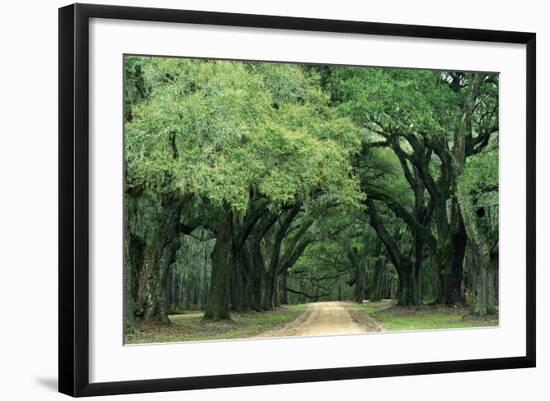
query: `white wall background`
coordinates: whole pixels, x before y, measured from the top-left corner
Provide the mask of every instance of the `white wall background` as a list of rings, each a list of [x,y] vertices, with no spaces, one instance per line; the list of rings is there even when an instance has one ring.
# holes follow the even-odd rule
[[[57,8],[69,3],[56,0],[29,0],[2,4],[0,15],[0,281],[0,398],[7,400],[49,400],[66,398],[56,393],[57,359]],[[320,401],[344,398],[394,400],[405,396],[410,400],[514,400],[518,399],[545,400],[550,396],[550,371],[546,308],[550,308],[550,297],[542,291],[550,285],[550,276],[544,269],[550,249],[547,245],[550,237],[550,213],[544,211],[544,204],[550,201],[550,187],[544,179],[550,171],[550,159],[544,160],[543,149],[550,147],[550,140],[543,135],[550,125],[550,118],[544,112],[550,105],[550,80],[544,76],[550,51],[550,27],[544,1],[529,0],[506,2],[494,0],[429,1],[386,0],[382,2],[281,0],[264,3],[244,0],[128,1],[104,0],[112,4],[177,8],[387,22],[511,30],[536,31],[538,44],[538,164],[538,342],[538,368],[532,369],[376,379],[156,394],[109,397],[104,399],[191,400],[295,400],[302,398]]]

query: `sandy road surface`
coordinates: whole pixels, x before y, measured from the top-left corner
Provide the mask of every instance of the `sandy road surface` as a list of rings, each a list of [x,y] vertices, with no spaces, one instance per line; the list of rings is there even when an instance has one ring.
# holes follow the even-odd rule
[[[352,304],[344,302],[333,301],[331,302],[320,302],[308,304],[306,309],[300,317],[282,329],[264,333],[261,337],[268,336],[312,336],[342,334],[353,334],[377,331],[381,331],[381,326],[374,321],[364,320],[359,322],[352,317]]]

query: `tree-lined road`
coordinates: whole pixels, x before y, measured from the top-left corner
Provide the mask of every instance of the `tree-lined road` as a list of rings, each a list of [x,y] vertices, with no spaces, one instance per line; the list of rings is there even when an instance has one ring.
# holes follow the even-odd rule
[[[345,334],[356,334],[376,331],[380,331],[381,327],[375,321],[370,322],[366,320],[360,323],[354,320],[350,312],[353,307],[351,303],[336,301],[330,302],[319,302],[308,304],[302,316],[282,329],[266,333],[262,337],[266,336],[273,337],[296,336],[315,336]]]
[[[169,315],[192,310],[203,310],[205,336],[212,339],[212,329],[234,333],[233,323],[246,314],[249,330],[242,325],[244,338],[279,329],[305,311],[283,335],[326,335],[369,331],[378,324],[356,305],[366,299],[372,302],[393,298],[396,305],[413,312],[423,305],[470,307],[473,316],[498,315],[499,81],[497,73],[488,73],[272,63],[131,56],[125,58],[124,290],[125,334],[131,338],[145,323],[161,332],[170,329]]]

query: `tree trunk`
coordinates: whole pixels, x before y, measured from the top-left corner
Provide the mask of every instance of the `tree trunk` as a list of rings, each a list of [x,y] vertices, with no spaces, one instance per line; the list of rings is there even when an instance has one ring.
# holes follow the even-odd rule
[[[355,272],[355,279],[354,298],[357,303],[362,303],[365,298],[365,267],[361,264],[357,264]]]
[[[242,249],[248,273],[247,277],[248,281],[247,302],[248,308],[258,311],[264,310],[267,303],[264,298],[265,290],[267,287],[265,276],[267,272],[264,256],[262,252],[262,241],[270,229],[276,223],[278,216],[271,213],[265,213],[257,221],[253,228],[251,229]]]
[[[259,241],[252,241],[247,252],[250,261],[251,279],[251,295],[249,301],[249,306],[251,310],[262,311],[262,289],[263,283],[262,279],[265,269],[265,264]]]
[[[217,230],[216,242],[211,254],[212,266],[211,281],[208,296],[204,319],[211,320],[220,320],[231,319],[229,308],[229,285],[234,263],[233,256],[233,216],[232,212],[227,212],[220,220]]]
[[[434,257],[437,268],[439,280],[439,293],[436,299],[436,303],[445,303],[448,294],[450,290],[452,257],[452,243],[447,211],[446,200],[445,199],[437,201],[435,208],[435,220],[438,238],[437,239],[436,249],[434,251]]]
[[[452,258],[450,279],[448,289],[446,296],[445,303],[451,305],[460,305],[464,303],[463,276],[463,269],[464,259],[467,241],[467,237],[463,220],[460,214],[459,215],[458,229],[452,236]]]
[[[160,275],[161,285],[159,286],[158,305],[158,311],[157,311],[159,320],[164,323],[170,323],[168,316],[170,307],[169,300],[170,278],[169,270],[171,265],[175,262],[177,250],[179,246],[176,229],[174,227],[174,233],[176,237],[169,244],[164,247],[160,260]]]
[[[274,298],[275,294],[276,276],[274,272],[268,271],[263,276],[262,285],[263,289],[262,294],[262,310],[271,310],[274,308],[275,302]]]
[[[466,148],[466,138],[472,133],[472,117],[474,112],[476,99],[479,94],[480,88],[484,78],[484,74],[474,73],[470,85],[470,92],[465,102],[460,127],[455,133],[454,143],[456,164],[457,199],[468,240],[473,251],[474,261],[472,268],[474,275],[474,290],[472,308],[472,314],[483,315],[497,313],[497,301],[495,283],[495,264],[491,259],[491,250],[489,238],[474,209],[474,201],[462,181],[462,174],[465,166]]]
[[[495,286],[495,275],[497,274],[498,262],[492,260],[488,239],[479,223],[471,198],[459,180],[457,195],[463,218],[465,228],[473,254],[473,264],[472,268],[473,278],[473,291],[472,314],[481,315],[494,314],[497,310],[497,294]]]
[[[164,322],[168,322],[165,291],[167,286],[166,277],[168,266],[173,262],[177,248],[177,237],[179,233],[179,221],[183,203],[180,201],[174,201],[164,206],[165,213],[156,230],[155,235],[151,235],[144,247],[143,256],[143,266],[140,272],[137,308],[137,312],[145,320],[159,319]]]
[[[138,300],[136,308],[137,314],[144,320],[151,320],[154,316],[157,310],[159,287],[161,282],[159,264],[159,256],[161,251],[159,250],[160,244],[155,243],[153,244],[147,244],[144,251],[143,264],[140,274]]]
[[[281,254],[283,241],[287,234],[291,224],[301,209],[301,202],[297,200],[293,207],[279,218],[279,224],[275,232],[275,237],[270,247],[269,264],[262,278],[262,309],[271,310],[277,303],[277,288],[279,276],[287,273],[289,268],[291,268],[306,248],[298,245],[298,242],[304,235],[314,220],[304,222],[305,223],[294,237],[292,242],[287,245],[288,248],[284,255]],[[274,219],[269,223],[268,227],[272,227],[278,219]],[[262,235],[262,237],[267,233],[267,229]]]
[[[371,225],[386,248],[389,258],[396,269],[399,278],[398,305],[416,305],[420,304],[414,272],[410,259],[401,253],[396,241],[392,237],[384,226],[376,208],[375,203],[371,200],[367,198],[367,204],[370,217],[370,221]]]
[[[233,272],[231,275],[231,310],[236,311],[244,311],[248,309],[248,282],[249,278],[248,265],[249,260],[246,260],[246,253],[243,248],[239,249],[236,245],[233,250],[233,259],[234,257]]]
[[[286,270],[283,275],[280,278],[279,295],[280,293],[280,304],[285,305],[289,304],[288,297],[288,293],[287,289],[288,285],[288,273]]]
[[[131,237],[128,232],[128,227],[125,228],[124,251],[124,334],[132,334],[136,330],[134,309],[133,282],[133,276],[134,266],[132,262],[131,253],[130,249],[131,249],[130,239]]]
[[[496,263],[492,262],[490,255],[484,253],[483,249],[474,249],[473,252],[474,257],[473,276],[474,280],[473,285],[473,299],[471,311],[473,315],[486,315],[495,314],[497,311],[497,295],[495,285],[495,277],[498,272],[498,262]]]
[[[348,250],[347,255],[352,267],[352,270],[354,275],[353,279],[354,287],[354,300],[358,303],[362,303],[365,297],[365,267],[362,259],[358,254],[356,248],[352,248]]]
[[[386,266],[386,262],[380,257],[375,261],[373,277],[371,283],[371,287],[369,290],[369,300],[372,302],[377,302],[381,300],[383,296],[384,274]]]
[[[398,270],[399,282],[398,305],[403,306],[409,306],[420,305],[417,288],[418,290],[414,273],[411,263],[403,262]]]
[[[420,236],[416,235],[415,238],[415,245],[414,252],[415,252],[414,269],[413,274],[414,278],[414,282],[416,287],[415,289],[419,303],[423,303],[423,295],[421,290],[420,279],[420,275],[422,268],[424,258],[424,254],[425,242]]]

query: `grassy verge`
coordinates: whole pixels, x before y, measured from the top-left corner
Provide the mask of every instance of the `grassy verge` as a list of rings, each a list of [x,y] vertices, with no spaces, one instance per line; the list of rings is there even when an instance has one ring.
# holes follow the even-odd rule
[[[167,325],[156,322],[139,322],[137,333],[125,337],[125,344],[156,343],[189,341],[208,340],[236,339],[253,337],[270,330],[281,328],[298,317],[304,311],[305,305],[290,305],[278,308],[272,311],[264,312],[254,312],[232,313],[232,321],[206,322],[202,320],[203,312],[197,311],[191,311],[168,316],[172,324]]]
[[[383,325],[383,331],[400,331],[423,330],[458,328],[498,326],[498,316],[482,317],[476,317],[469,315],[469,309],[462,307],[432,306],[410,307],[404,307],[396,306],[394,301],[386,300],[378,302],[368,302],[356,306],[361,312],[375,319]]]

